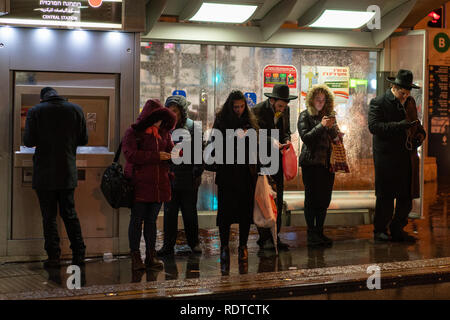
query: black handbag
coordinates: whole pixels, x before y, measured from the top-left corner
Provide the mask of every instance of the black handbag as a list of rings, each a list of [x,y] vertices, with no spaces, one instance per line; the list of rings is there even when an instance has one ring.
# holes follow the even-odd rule
[[[103,174],[101,184],[101,190],[104,196],[113,209],[114,207],[115,209],[123,207],[131,208],[134,203],[134,187],[129,179],[124,176],[122,165],[118,161],[121,153],[122,143],[120,143],[112,164],[108,167],[106,169]]]

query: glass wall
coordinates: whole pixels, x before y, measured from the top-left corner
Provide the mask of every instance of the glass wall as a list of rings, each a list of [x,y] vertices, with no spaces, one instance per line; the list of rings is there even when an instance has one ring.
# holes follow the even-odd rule
[[[192,119],[202,121],[204,130],[212,127],[215,112],[222,106],[231,90],[238,89],[245,93],[256,93],[256,104],[267,99],[263,94],[264,67],[268,65],[287,65],[296,67],[298,81],[297,90],[291,88],[291,94],[299,95],[299,99],[290,102],[292,140],[297,152],[302,147],[297,130],[297,121],[299,113],[305,109],[301,98],[302,66],[348,67],[349,75],[348,96],[336,105],[338,124],[345,134],[344,141],[347,151],[351,174],[336,174],[335,190],[374,190],[374,176],[372,156],[372,137],[368,130],[367,123],[368,103],[376,94],[376,74],[377,52],[361,51],[303,49],[250,47],[192,44],[157,43],[141,42],[141,108],[148,98],[156,98],[163,101],[176,90],[186,91],[187,98],[191,103],[189,114]],[[198,205],[198,210],[216,210],[214,174],[207,171],[203,176]],[[301,170],[297,178],[286,183],[286,190],[303,190]]]

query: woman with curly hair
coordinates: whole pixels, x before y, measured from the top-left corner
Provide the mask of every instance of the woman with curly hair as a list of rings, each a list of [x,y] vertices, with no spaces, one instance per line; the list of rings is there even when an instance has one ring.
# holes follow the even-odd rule
[[[232,164],[227,163],[223,164],[215,165],[213,170],[217,172],[215,182],[218,187],[218,202],[217,223],[219,230],[221,245],[220,254],[222,266],[229,266],[229,261],[230,257],[229,248],[230,226],[234,223],[239,223],[239,240],[238,257],[240,263],[246,263],[248,259],[247,243],[253,215],[254,191],[256,185],[257,173],[256,164],[250,164],[249,157],[249,140],[239,133],[234,135],[234,160]],[[215,150],[215,152],[221,151],[223,156],[224,162],[227,157],[227,152],[231,152],[225,142],[227,141],[226,134],[227,129],[237,130],[242,129],[244,133],[251,129],[258,130],[257,121],[247,104],[246,100],[242,92],[235,90],[230,93],[224,105],[217,113],[213,127],[222,133],[224,144],[223,150]],[[246,139],[245,144],[246,159],[244,164],[237,164],[238,155],[236,151],[237,139]],[[207,170],[212,168],[207,166]]]
[[[322,84],[313,86],[308,92],[306,98],[306,109],[300,113],[298,123],[298,131],[303,143],[299,159],[299,163],[302,169],[302,176],[305,188],[305,198],[304,213],[307,226],[307,240],[308,246],[314,247],[319,246],[331,246],[333,241],[323,234],[323,228],[328,206],[330,204],[335,175],[330,170],[331,140],[337,138],[338,133],[336,127],[336,122],[334,108],[334,95],[326,85]]]

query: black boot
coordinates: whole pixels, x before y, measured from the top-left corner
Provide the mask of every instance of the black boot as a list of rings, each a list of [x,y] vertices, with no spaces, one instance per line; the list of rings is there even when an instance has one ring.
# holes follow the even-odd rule
[[[164,266],[163,262],[157,259],[156,256],[157,255],[155,250],[154,249],[150,249],[146,251],[146,253],[145,264],[147,268],[152,269],[159,270],[163,269]]]
[[[157,251],[157,256],[161,257],[166,256],[172,256],[174,255],[174,251],[173,247],[171,248],[167,246],[163,246],[160,250]]]
[[[317,231],[319,235],[323,241],[325,246],[332,246],[333,243],[332,239],[331,239],[327,237],[323,234],[323,227],[319,228],[320,227],[317,227]]]
[[[308,228],[307,233],[307,243],[308,247],[317,247],[322,246],[325,244],[324,241],[320,235],[316,228]]]

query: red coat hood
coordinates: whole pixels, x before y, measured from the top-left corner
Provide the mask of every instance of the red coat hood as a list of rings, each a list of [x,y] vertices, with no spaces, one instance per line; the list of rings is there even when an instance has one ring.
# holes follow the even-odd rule
[[[155,122],[162,120],[161,124],[160,129],[167,131],[173,130],[176,124],[176,115],[169,109],[164,107],[158,99],[149,99],[144,106],[142,111],[139,115],[135,123],[132,126],[135,130],[139,123],[149,120],[150,118],[154,118]]]

